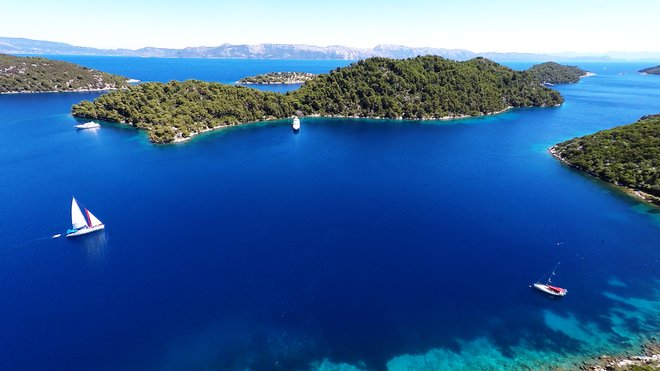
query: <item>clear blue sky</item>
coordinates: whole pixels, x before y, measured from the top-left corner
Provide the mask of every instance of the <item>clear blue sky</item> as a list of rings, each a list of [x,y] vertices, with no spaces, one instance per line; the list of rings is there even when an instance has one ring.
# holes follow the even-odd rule
[[[181,48],[187,46],[213,46],[225,43],[299,43],[317,45],[342,45],[358,47],[372,47],[380,43],[467,49],[475,51],[557,52],[658,51],[657,37],[660,33],[660,0],[549,0],[465,0],[447,1],[439,0],[377,1],[355,0],[278,0],[192,1],[158,0],[111,0],[100,2],[92,0],[5,0],[0,8],[0,36],[18,37],[65,42],[77,45],[104,48],[138,48],[147,46]]]

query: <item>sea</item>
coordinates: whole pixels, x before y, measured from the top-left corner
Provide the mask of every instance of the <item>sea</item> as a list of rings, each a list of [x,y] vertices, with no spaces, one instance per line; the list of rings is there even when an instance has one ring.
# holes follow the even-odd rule
[[[636,73],[648,63],[573,63],[596,74],[575,84],[554,86],[567,100],[561,107],[517,109],[493,116],[446,121],[408,121],[303,117],[300,133],[293,133],[288,119],[217,130],[176,145],[151,145],[143,131],[104,121],[98,130],[76,131],[70,105],[100,96],[99,92],[0,95],[0,370],[447,370],[548,369],[552,366],[568,367],[604,353],[639,352],[640,344],[660,334],[660,209],[638,201],[613,186],[565,166],[548,154],[549,146],[571,138],[634,122],[646,114],[660,113],[660,77]],[[232,60],[49,56],[143,81],[195,79],[231,83],[245,76],[272,71],[328,72],[351,61]],[[107,225],[104,231],[76,238],[50,238],[69,229],[72,195]],[[566,298],[551,298],[529,287],[557,267],[552,282],[569,290]],[[268,86],[262,88],[283,93],[298,86]],[[518,70],[531,63],[503,63]]]

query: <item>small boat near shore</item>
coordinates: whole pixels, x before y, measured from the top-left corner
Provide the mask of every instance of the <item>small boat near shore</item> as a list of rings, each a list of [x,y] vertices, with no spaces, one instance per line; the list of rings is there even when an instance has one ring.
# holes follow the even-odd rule
[[[556,275],[556,271],[560,263],[557,264],[551,273],[540,278],[537,282],[529,286],[545,293],[553,296],[562,297],[567,294],[568,290],[557,286],[552,285],[552,277]],[[548,278],[545,283],[540,282],[547,276]]]
[[[292,124],[292,129],[295,131],[299,131],[300,129],[300,121],[298,117],[296,116],[294,116]]]
[[[80,124],[73,126],[77,129],[83,130],[86,129],[90,129],[99,128],[100,126],[100,124],[93,121],[92,121],[82,124]]]
[[[104,229],[105,225],[88,210],[88,209],[80,207],[74,196],[72,199],[71,209],[72,229],[67,230],[66,237],[74,237],[90,233]]]

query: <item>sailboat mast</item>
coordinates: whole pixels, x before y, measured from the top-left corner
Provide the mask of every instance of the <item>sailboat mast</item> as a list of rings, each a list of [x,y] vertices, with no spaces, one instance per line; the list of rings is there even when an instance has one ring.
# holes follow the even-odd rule
[[[551,283],[551,278],[557,274],[555,272],[560,263],[559,261],[553,269],[547,282],[548,284]]]

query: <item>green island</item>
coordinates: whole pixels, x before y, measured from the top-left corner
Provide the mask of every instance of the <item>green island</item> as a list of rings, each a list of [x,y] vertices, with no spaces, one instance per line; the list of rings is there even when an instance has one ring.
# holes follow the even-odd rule
[[[128,79],[121,76],[109,74],[71,63],[36,57],[18,57],[4,54],[0,54],[0,93],[54,92],[110,90],[128,87]]]
[[[245,87],[195,81],[142,84],[104,94],[93,101],[83,101],[72,106],[73,116],[123,123],[147,130],[151,141],[157,143],[183,142],[198,133],[221,127],[265,120],[288,118],[295,114],[315,116],[439,120],[498,113],[512,107],[548,107],[560,105],[564,100],[557,91],[541,86],[532,75],[524,71],[516,71],[483,58],[476,58],[462,63],[435,56],[423,56],[409,59],[370,58],[320,75],[304,84],[300,89],[286,94],[264,92]]]
[[[304,72],[271,72],[269,73],[261,74],[242,78],[235,83],[245,85],[255,84],[259,85],[282,84],[302,84],[316,77],[316,74]]]
[[[651,67],[649,67],[638,71],[638,72],[646,74],[660,75],[660,65],[657,66]]]
[[[566,164],[601,179],[626,188],[633,194],[650,202],[660,205],[660,115],[649,115],[632,124],[601,131],[594,134],[572,139],[554,146],[550,148],[551,154]]]
[[[535,79],[541,83],[548,84],[560,84],[575,83],[579,82],[581,77],[589,76],[590,73],[576,66],[568,66],[559,64],[555,62],[546,62],[539,64],[533,66],[526,71],[536,78]]]

